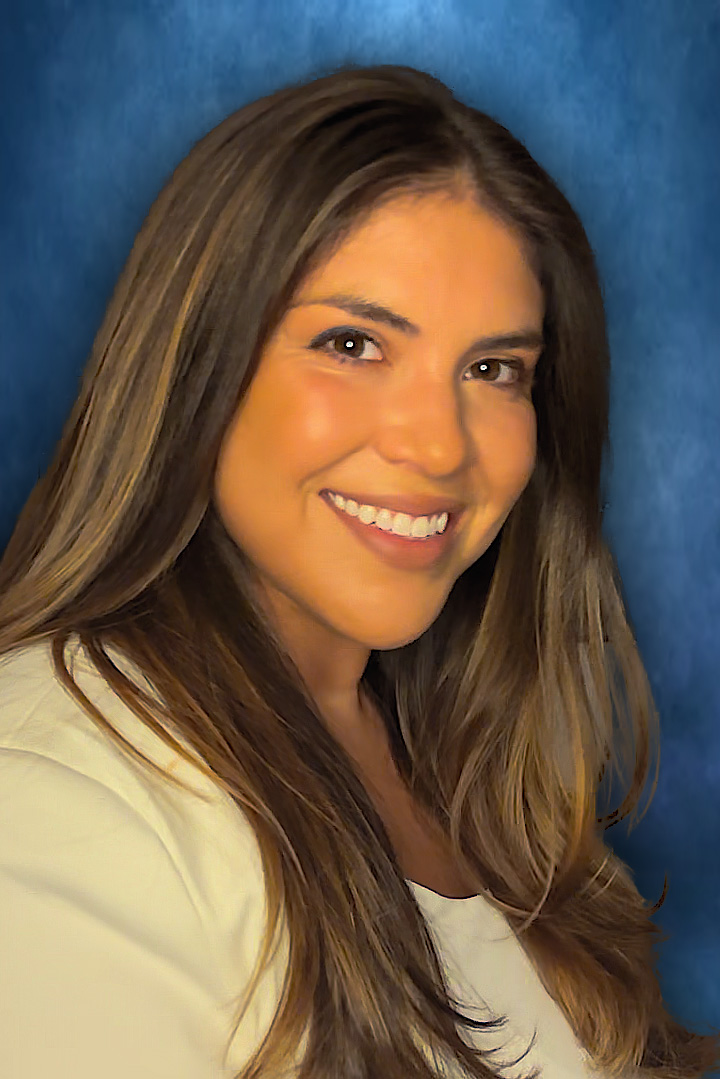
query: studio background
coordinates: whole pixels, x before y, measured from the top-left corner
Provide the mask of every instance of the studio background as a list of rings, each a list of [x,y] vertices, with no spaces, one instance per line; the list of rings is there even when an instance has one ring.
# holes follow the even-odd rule
[[[662,719],[659,787],[643,819],[629,835],[624,821],[605,836],[632,869],[641,894],[655,903],[668,874],[669,894],[654,920],[668,936],[658,965],[665,1001],[677,1017],[701,1033],[720,1023],[720,364],[720,6],[712,0],[494,0],[181,0],[27,0],[3,12],[0,45],[0,211],[2,242],[0,305],[0,550],[4,549],[22,505],[52,456],[110,293],[149,206],[177,163],[203,134],[236,108],[289,82],[322,74],[345,62],[410,64],[436,74],[462,98],[504,123],[552,175],[580,215],[595,250],[604,290],[612,355],[611,417],[612,457],[604,531],[620,566],[630,615]]]

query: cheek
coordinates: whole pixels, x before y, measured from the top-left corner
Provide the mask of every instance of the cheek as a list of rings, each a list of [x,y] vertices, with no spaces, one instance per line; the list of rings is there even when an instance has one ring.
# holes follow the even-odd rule
[[[515,453],[509,457],[508,478],[508,483],[521,490],[527,483],[534,469],[536,461],[536,433],[535,424],[531,423],[523,432],[523,436],[519,436],[515,448]]]
[[[339,380],[318,375],[308,375],[287,383],[280,394],[276,391],[268,400],[266,407],[258,410],[255,437],[258,444],[268,443],[268,432],[272,432],[272,452],[276,460],[284,461],[285,469],[301,475],[307,468],[324,467],[346,451],[367,424],[363,418],[367,411],[361,408],[356,394],[352,394],[347,387],[340,385]],[[263,429],[256,430],[259,423]]]
[[[482,472],[500,495],[511,497],[519,494],[528,481],[535,467],[536,455],[536,415],[531,402],[527,402],[526,407],[517,406],[498,415],[500,422],[490,427],[486,419],[478,424],[475,433],[476,453]]]
[[[358,407],[357,394],[352,394],[335,379],[307,374],[302,378],[277,378],[256,379],[237,419],[228,435],[225,452],[221,456],[221,475],[234,474],[245,477],[240,486],[264,490],[290,486],[327,467],[347,452],[360,435],[366,410]]]

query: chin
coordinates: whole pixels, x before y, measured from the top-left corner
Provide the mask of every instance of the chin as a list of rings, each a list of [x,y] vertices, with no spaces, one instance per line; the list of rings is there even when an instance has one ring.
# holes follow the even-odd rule
[[[420,637],[430,627],[426,626],[414,633],[398,638],[384,638],[381,640],[376,640],[369,645],[370,651],[390,651],[402,648],[412,643]]]
[[[415,620],[411,623],[406,620],[380,626],[376,624],[372,630],[360,631],[359,627],[355,632],[348,635],[361,642],[372,651],[385,651],[397,649],[412,643],[424,634],[437,618],[440,613],[439,609],[432,617],[424,620]]]
[[[408,594],[391,598],[388,592],[378,593],[366,592],[362,611],[356,602],[337,610],[336,618],[327,620],[342,629],[343,635],[374,651],[393,650],[412,643],[424,634],[440,615],[446,603],[451,589],[445,585],[439,594],[421,596]]]

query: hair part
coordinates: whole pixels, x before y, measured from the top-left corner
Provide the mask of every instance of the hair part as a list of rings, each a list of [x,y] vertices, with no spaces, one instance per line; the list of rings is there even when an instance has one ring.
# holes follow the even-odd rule
[[[505,1017],[473,1022],[459,1011],[417,904],[403,879],[386,831],[347,755],[329,734],[302,678],[253,596],[253,566],[223,528],[211,496],[219,447],[257,369],[265,345],[302,282],[369,212],[400,194],[468,193],[521,236],[546,297],[545,345],[532,393],[537,419],[537,463],[529,482],[488,551],[457,580],[439,617],[416,641],[396,650],[372,653],[363,681],[385,718],[397,767],[413,795],[442,827],[467,874],[507,918],[578,1039],[610,1075],[632,1066],[659,1079],[695,1079],[720,1062],[720,1037],[692,1033],[666,1013],[653,965],[658,932],[626,866],[605,843],[601,831],[636,809],[658,743],[658,715],[623,599],[619,571],[602,535],[601,462],[608,445],[609,356],[601,291],[591,246],[579,219],[552,179],[503,125],[459,101],[439,79],[406,66],[349,67],[303,84],[293,84],[238,110],[197,143],[161,191],[141,228],[111,299],[53,459],[23,508],[0,565],[0,654],[49,638],[57,676],[110,739],[163,780],[184,786],[125,740],[82,692],[65,665],[65,645],[75,634],[102,676],[140,720],[229,794],[254,827],[265,871],[270,915],[256,976],[271,956],[282,916],[289,930],[289,964],[280,1008],[243,1079],[271,1074],[305,1045],[299,1079],[431,1079],[439,1060],[454,1060],[476,1079],[492,1078],[499,1063],[465,1042],[458,1029],[494,1029]],[[599,783],[618,774],[627,790],[616,809],[596,818]],[[111,662],[106,648],[120,648],[152,686],[147,695]]]

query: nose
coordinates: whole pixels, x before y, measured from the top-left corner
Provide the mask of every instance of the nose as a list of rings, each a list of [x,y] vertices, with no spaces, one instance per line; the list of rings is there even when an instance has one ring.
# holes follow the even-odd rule
[[[404,464],[415,470],[436,477],[448,476],[466,467],[472,452],[472,445],[462,412],[461,388],[445,379],[417,376],[411,385],[406,382],[390,393],[386,384],[384,400],[376,402],[374,447],[380,455],[392,463]]]

